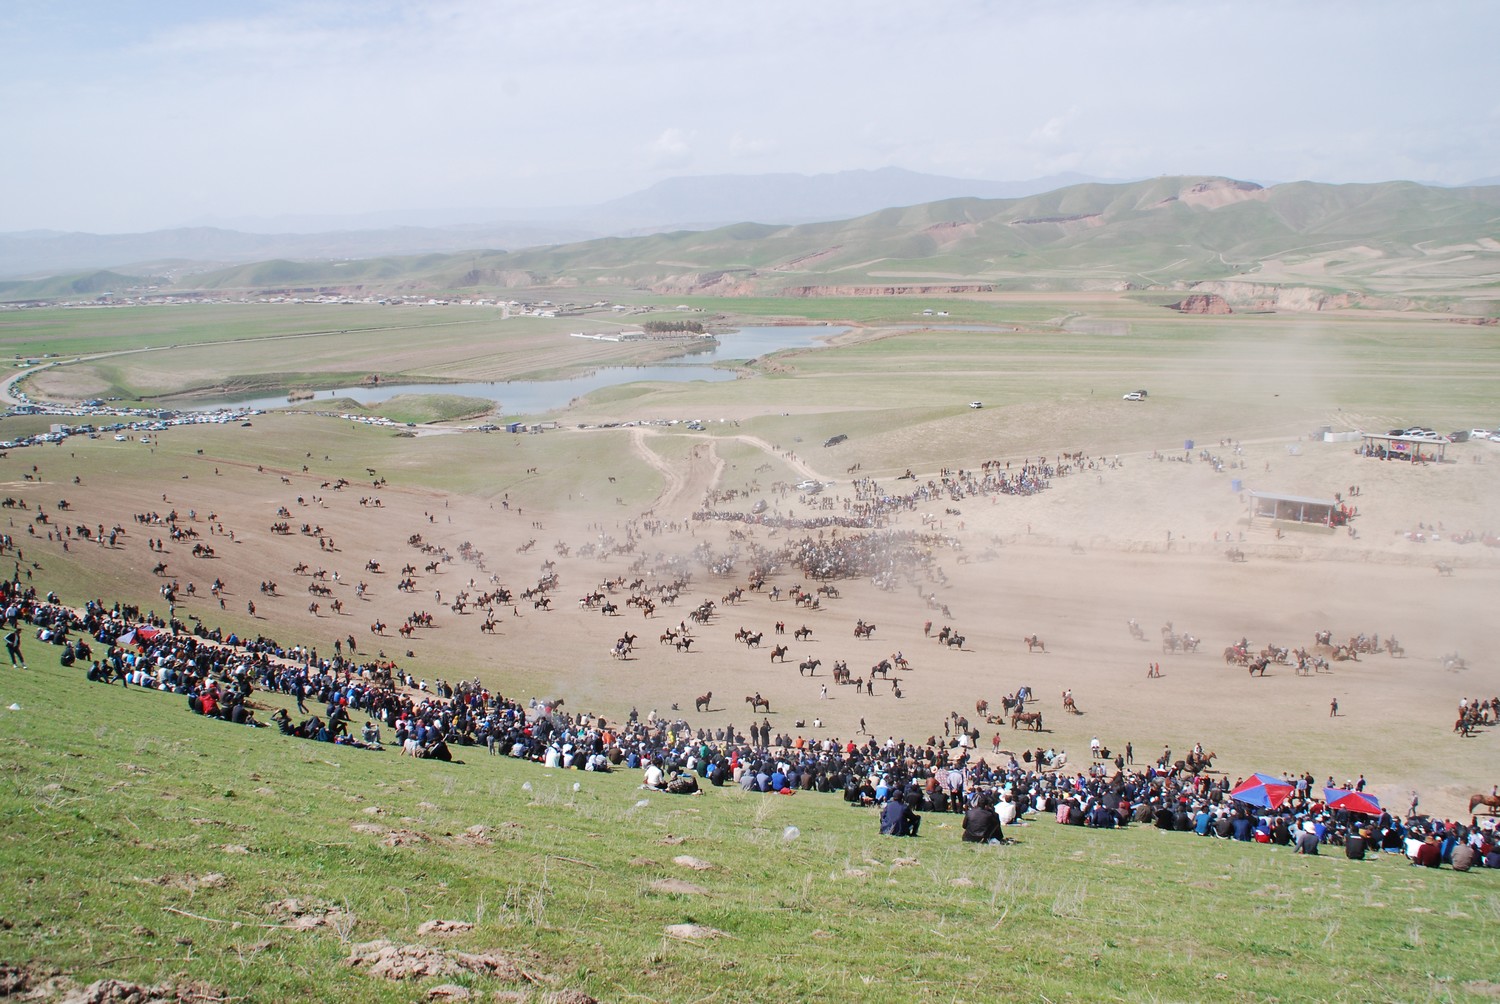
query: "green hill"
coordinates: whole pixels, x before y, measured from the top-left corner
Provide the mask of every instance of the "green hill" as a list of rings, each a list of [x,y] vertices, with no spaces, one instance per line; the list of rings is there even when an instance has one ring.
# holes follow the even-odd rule
[[[129,288],[164,282],[163,280],[124,275],[106,270],[33,280],[16,280],[0,282],[0,301],[56,300],[78,298],[95,298],[107,293],[124,294]]]
[[[1368,297],[1493,297],[1500,252],[1500,187],[1445,189],[1404,182],[1363,185],[1288,184],[1267,188],[1222,178],[1188,176],[1124,184],[1083,184],[1017,200],[955,199],[887,210],[840,222],[785,226],[744,223],[717,229],[604,239],[518,251],[309,262],[271,261],[191,277],[193,288],[227,290],[306,288],[407,291],[596,286],[644,289],[663,294],[782,295],[862,295],[904,286],[923,292],[1048,289],[1174,289],[1202,282],[1301,286]]]

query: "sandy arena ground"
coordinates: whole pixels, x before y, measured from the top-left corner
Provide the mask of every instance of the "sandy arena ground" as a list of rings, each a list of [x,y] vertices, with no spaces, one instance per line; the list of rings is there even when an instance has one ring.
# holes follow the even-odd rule
[[[774,546],[801,533],[720,521],[645,537],[634,554],[603,560],[579,557],[580,548],[605,536],[621,542],[632,514],[615,506],[586,518],[505,509],[494,500],[370,485],[364,471],[342,470],[337,456],[305,473],[221,460],[203,431],[168,431],[173,445],[206,443],[205,453],[153,484],[91,480],[90,443],[78,441],[76,459],[57,451],[23,451],[6,460],[4,493],[52,508],[61,494],[74,504],[65,522],[126,526],[126,544],[114,550],[29,537],[14,510],[10,518],[44,587],[50,570],[77,564],[149,601],[158,585],[142,527],[135,512],[196,511],[200,540],[217,549],[213,560],[191,558],[188,543],[168,543],[169,573],[198,591],[178,612],[331,652],[333,639],[354,636],[362,657],[379,649],[428,681],[477,676],[509,696],[563,696],[569,708],[620,718],[632,708],[671,716],[674,703],[694,727],[748,726],[750,693],[769,698],[773,731],[809,737],[851,737],[863,720],[876,738],[941,736],[952,712],[974,719],[977,699],[994,703],[1024,684],[1036,692],[1046,728],[1040,735],[980,723],[986,754],[997,731],[1006,750],[1050,745],[1084,765],[1091,736],[1145,764],[1169,746],[1175,760],[1198,742],[1218,753],[1214,773],[1305,771],[1342,782],[1363,772],[1384,802],[1402,810],[1418,790],[1424,811],[1460,815],[1470,794],[1500,782],[1500,735],[1489,729],[1467,740],[1451,733],[1459,698],[1500,694],[1492,662],[1495,599],[1500,596],[1500,550],[1445,538],[1494,530],[1500,447],[1483,442],[1452,446],[1449,463],[1416,467],[1357,458],[1351,445],[1280,440],[1207,447],[1234,468],[1137,452],[1055,481],[1051,490],[1031,497],[969,498],[903,516],[896,529],[927,529],[952,542],[934,546],[933,572],[887,593],[864,581],[839,581],[841,596],[812,611],[754,592],[693,631],[698,643],[686,654],[657,641],[701,599],[719,601],[746,576],[713,577],[699,565],[680,602],[647,619],[616,590],[619,617],[581,608],[577,599],[612,577],[649,575],[656,555],[687,556],[695,547]],[[1307,678],[1282,665],[1255,679],[1220,656],[1231,641],[1310,647],[1319,628],[1342,640],[1361,632],[1395,633],[1407,656],[1367,656]],[[651,446],[655,430],[632,431],[636,457],[660,470],[667,487],[652,509],[655,520],[686,521],[710,488],[737,488],[707,434],[677,463]],[[1356,533],[1249,523],[1234,477],[1252,488],[1326,497],[1358,485]],[[500,609],[494,635],[479,632],[482,613],[457,614],[447,606],[473,577],[476,593],[490,587],[489,573],[517,593],[534,583],[550,561],[561,579],[548,612],[523,601]],[[910,662],[897,700],[884,679],[870,696],[832,683],[828,669],[843,658],[856,677],[899,650]],[[308,612],[307,578],[290,571],[299,561],[340,574],[333,587],[345,613]],[[838,482],[828,493],[839,513],[850,482],[830,452],[784,459],[805,475]],[[460,559],[425,572],[429,558],[405,542],[414,533],[456,555],[465,540],[485,554],[485,571]],[[294,525],[321,524],[337,551],[321,551],[315,537],[267,531],[284,504]],[[1196,654],[1162,654],[1159,630],[1168,622],[1203,639]],[[955,626],[967,639],[960,652],[923,637],[926,620]],[[404,641],[393,630],[413,611],[431,611],[437,624]],[[640,635],[631,659],[614,660],[609,647],[626,631]],[[590,432],[564,431],[537,438],[542,452]],[[758,650],[733,641],[740,627],[765,633]],[[813,514],[793,493],[775,503],[784,513]],[[395,589],[407,562],[418,566],[413,593]],[[1419,526],[1442,525],[1442,542],[1410,538]],[[224,610],[207,592],[215,575],[226,583]],[[771,580],[784,590],[805,580],[786,569]],[[853,638],[857,618],[877,626],[872,640]],[[821,659],[815,678],[798,676],[799,660]],[[1082,715],[1064,714],[1060,697],[1070,688]],[[918,588],[949,607],[951,618],[927,606]],[[1248,554],[1244,563],[1225,560],[1228,540]],[[320,487],[336,475],[355,482],[339,492]],[[791,646],[784,665],[769,658],[778,641]],[[709,712],[694,714],[694,697],[713,693]],[[282,597],[266,598],[257,585],[277,580]],[[1035,633],[1047,651],[1030,653],[1021,639]],[[1462,654],[1468,668],[1444,668],[1447,653]],[[236,539],[209,532],[208,512]],[[42,483],[21,476],[40,457]],[[922,478],[935,475],[914,455],[911,465]],[[1126,630],[1132,618],[1145,630],[1142,642]],[[369,632],[376,619],[390,626],[382,639]],[[790,632],[805,625],[814,633],[799,643]],[[741,437],[771,455],[772,444]],[[379,495],[380,509],[358,501]]]

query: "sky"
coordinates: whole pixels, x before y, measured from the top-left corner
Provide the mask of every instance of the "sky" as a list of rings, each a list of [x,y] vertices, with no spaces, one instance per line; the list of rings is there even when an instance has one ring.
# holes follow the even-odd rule
[[[824,0],[218,0],[14,0],[0,6],[0,232],[40,229],[131,232],[213,221],[460,207],[533,207],[595,204],[679,175],[818,173],[889,166],[951,176],[1012,182],[1070,171],[1108,179],[1203,173],[1259,181],[1372,182],[1405,179],[1451,184],[1500,175],[1500,89],[1493,85],[1500,2],[1077,0],[1072,2]]]

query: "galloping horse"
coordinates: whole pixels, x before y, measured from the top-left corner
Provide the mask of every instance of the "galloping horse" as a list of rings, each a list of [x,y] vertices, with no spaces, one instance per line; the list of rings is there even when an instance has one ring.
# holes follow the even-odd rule
[[[770,701],[761,697],[758,693],[753,696],[745,696],[745,702],[752,704],[752,713],[764,708],[765,712],[770,712]]]
[[[1483,805],[1490,809],[1490,815],[1500,814],[1500,796],[1480,794],[1473,794],[1469,800],[1468,809],[1471,815],[1477,806]]]
[[[707,711],[710,705],[712,696],[712,691],[700,696],[695,699],[695,710],[700,711]]]

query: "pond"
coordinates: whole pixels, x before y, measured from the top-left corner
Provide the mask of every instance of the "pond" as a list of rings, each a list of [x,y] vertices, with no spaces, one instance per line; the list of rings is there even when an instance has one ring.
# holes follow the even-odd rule
[[[791,326],[750,326],[717,336],[717,346],[672,360],[644,366],[604,367],[583,376],[556,380],[424,384],[414,383],[346,387],[320,391],[313,397],[289,403],[286,394],[195,401],[184,410],[206,411],[227,408],[249,408],[267,410],[290,407],[314,410],[323,399],[348,398],[367,406],[407,394],[437,394],[487,398],[498,402],[501,415],[532,415],[563,409],[575,398],[606,387],[639,382],[729,381],[737,378],[733,369],[715,368],[715,363],[731,360],[746,360],[788,349],[817,347],[848,328],[824,325]]]

